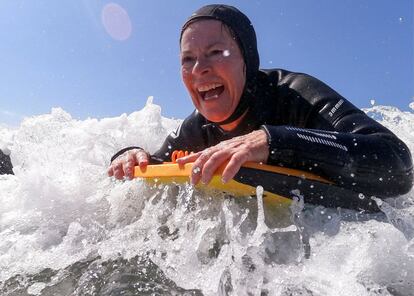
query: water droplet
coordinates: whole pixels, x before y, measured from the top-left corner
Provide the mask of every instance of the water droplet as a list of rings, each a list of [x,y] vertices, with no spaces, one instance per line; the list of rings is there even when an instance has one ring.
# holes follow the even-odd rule
[[[383,178],[381,177],[380,176],[379,181],[383,181]]]
[[[352,178],[356,176],[354,175],[356,174],[352,173],[350,175]]]
[[[169,154],[169,152],[166,152],[165,155],[168,156]]]
[[[332,218],[329,214],[327,218],[330,219]]]
[[[311,186],[310,184],[310,188],[314,188],[314,187],[313,183]]]
[[[173,147],[170,145],[168,145],[168,149],[171,149]]]
[[[358,196],[362,201],[365,197],[364,194],[360,193],[359,192]]]
[[[359,144],[355,143],[354,142],[354,146],[357,146]]]
[[[321,195],[320,198],[321,199],[325,198]]]

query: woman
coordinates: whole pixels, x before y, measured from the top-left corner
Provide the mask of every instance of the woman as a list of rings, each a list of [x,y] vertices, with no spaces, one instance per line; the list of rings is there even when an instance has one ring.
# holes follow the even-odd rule
[[[161,148],[152,155],[137,147],[128,147],[118,152],[112,159],[108,174],[119,179],[126,177],[132,178],[134,165],[144,167],[149,163],[168,161],[173,150],[187,150],[195,153],[177,160],[180,164],[194,162],[191,180],[193,184],[209,182],[215,170],[224,162],[228,161],[222,176],[223,183],[231,180],[245,161],[260,162],[312,171],[328,178],[338,185],[371,195],[394,196],[408,192],[412,185],[413,176],[411,155],[406,145],[390,131],[370,118],[325,84],[308,75],[279,69],[259,70],[259,60],[254,29],[247,17],[235,8],[227,5],[208,5],[196,11],[183,26],[180,41],[182,78],[196,108],[192,114],[186,118],[177,131],[168,136]]]

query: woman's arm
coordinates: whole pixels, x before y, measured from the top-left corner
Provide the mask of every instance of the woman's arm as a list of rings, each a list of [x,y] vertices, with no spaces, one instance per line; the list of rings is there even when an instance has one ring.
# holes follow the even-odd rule
[[[337,184],[372,195],[387,196],[394,196],[408,192],[412,186],[413,178],[413,168],[411,154],[406,145],[389,130],[368,116],[325,84],[309,75],[291,73],[279,78],[280,88],[284,88],[285,98],[291,104],[284,104],[289,110],[280,110],[283,114],[295,112],[300,115],[292,116],[299,123],[296,127],[294,122],[287,121],[287,126],[264,125],[263,128],[267,133],[269,141],[269,163],[304,169],[318,173],[332,180]]]
[[[268,163],[271,164],[303,169],[317,173],[326,177],[341,186],[371,195],[376,195],[384,197],[397,195],[406,193],[411,189],[413,177],[411,154],[405,144],[396,137],[387,133],[359,134],[336,132],[329,132],[321,130],[303,129],[286,126],[262,126],[268,135],[270,151]]]

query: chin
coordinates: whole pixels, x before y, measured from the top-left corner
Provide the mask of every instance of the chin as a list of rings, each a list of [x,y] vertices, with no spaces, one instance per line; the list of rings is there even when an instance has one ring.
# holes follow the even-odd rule
[[[228,116],[224,116],[223,114],[223,116],[215,114],[216,115],[210,116],[208,114],[204,114],[202,113],[203,116],[208,120],[212,122],[219,122],[223,121],[228,118]]]
[[[220,106],[214,106],[214,108],[203,108],[200,106],[199,112],[208,120],[214,122],[221,122],[227,119],[231,114],[227,108],[224,108]]]

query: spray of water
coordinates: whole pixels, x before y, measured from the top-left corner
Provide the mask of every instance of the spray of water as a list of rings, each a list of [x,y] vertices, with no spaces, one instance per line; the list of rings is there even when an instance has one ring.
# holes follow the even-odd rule
[[[258,187],[255,197],[234,198],[223,193],[196,190],[189,184],[147,184],[140,180],[116,181],[105,176],[111,155],[122,147],[138,144],[151,152],[155,151],[169,132],[175,129],[180,122],[162,117],[160,107],[149,102],[143,110],[115,118],[76,120],[62,109],[53,109],[52,113],[25,119],[19,128],[0,127],[1,147],[10,151],[15,175],[0,176],[0,295],[136,295],[154,293],[160,295],[411,295],[414,288],[414,212],[413,191],[395,200],[376,201],[383,212],[376,214],[363,214],[348,210],[332,209],[306,205],[306,198],[293,188],[292,195],[295,199],[290,207],[276,207],[263,201],[262,188]],[[375,105],[366,112],[399,135],[414,152],[414,113],[400,111],[395,108]]]

